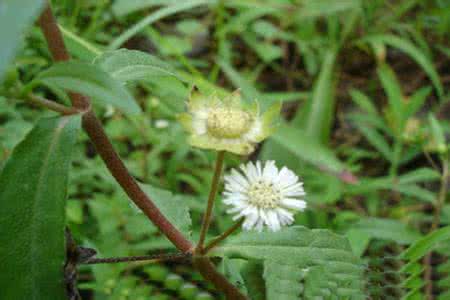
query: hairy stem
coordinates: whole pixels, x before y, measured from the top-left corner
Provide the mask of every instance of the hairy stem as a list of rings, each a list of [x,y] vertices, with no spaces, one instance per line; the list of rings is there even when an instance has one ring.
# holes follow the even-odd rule
[[[434,211],[433,221],[430,228],[430,232],[431,232],[437,229],[440,223],[441,210],[445,202],[448,186],[449,167],[448,162],[448,158],[442,158],[442,173],[439,193],[437,199],[435,206]],[[424,277],[426,284],[425,291],[426,299],[433,299],[433,295],[432,268],[431,264],[432,256],[431,250],[424,258],[424,262],[425,268]]]
[[[203,246],[206,236],[208,230],[210,225],[212,216],[212,212],[218,188],[223,165],[225,151],[219,151],[217,154],[215,169],[208,198],[207,206],[205,214],[203,220],[200,233],[200,237],[195,251],[201,253],[203,250]]]
[[[211,242],[206,245],[203,251],[204,255],[205,254],[207,253],[221,242],[227,238],[241,226],[244,221],[244,218],[242,218],[224,232],[220,235],[212,240]]]
[[[83,112],[74,107],[68,107],[60,104],[54,101],[49,100],[36,95],[30,94],[28,97],[32,103],[59,113],[63,115],[71,115],[81,113]]]
[[[156,206],[142,190],[134,179],[130,174],[122,161],[114,149],[109,139],[104,131],[101,123],[92,111],[89,111],[83,115],[83,127],[86,132],[111,173],[130,198],[146,215],[167,237],[178,249],[184,252],[190,252],[193,247],[190,241],[186,239],[178,229],[169,222]],[[60,61],[69,60],[70,56],[67,51],[60,30],[54,17],[50,6],[47,6],[41,15],[38,22],[43,32],[50,50],[55,61]],[[90,99],[84,96],[76,93],[71,93],[70,96],[73,107],[80,109],[85,109],[90,107]]]
[[[178,249],[185,253],[191,253],[193,246],[191,242],[183,236],[179,230],[171,224],[153,203],[141,189],[135,180],[130,174],[114,149],[103,129],[101,123],[91,110],[83,115],[83,127],[89,136],[111,173],[125,191],[130,198],[147,216],[169,239]],[[69,60],[70,56],[67,51],[60,31],[52,12],[51,8],[48,4],[39,18],[38,23],[43,32],[49,48],[55,61],[60,61]],[[199,271],[207,280],[211,281],[218,290],[223,292],[228,299],[246,299],[244,295],[235,287],[224,276],[218,272],[208,258],[202,257],[200,259],[201,263],[196,264]],[[70,95],[73,106],[78,109],[85,110],[90,108],[90,99],[78,93],[71,93]]]
[[[122,257],[100,258],[92,258],[82,263],[83,264],[108,264],[115,263],[130,262],[143,261],[156,263],[157,262],[170,261],[174,261],[185,260],[191,258],[190,254],[180,253],[176,253],[174,254],[170,254],[150,255],[138,256]]]

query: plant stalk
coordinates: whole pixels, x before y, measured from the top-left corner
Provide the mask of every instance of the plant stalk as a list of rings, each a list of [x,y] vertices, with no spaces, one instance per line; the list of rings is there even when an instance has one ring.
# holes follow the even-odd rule
[[[130,174],[114,149],[105,132],[101,123],[92,111],[89,111],[83,115],[83,128],[87,133],[111,173],[130,198],[147,216],[169,239],[178,249],[185,253],[191,253],[193,248],[192,243],[182,235],[180,231],[174,226],[167,219],[141,189],[135,180]],[[63,38],[49,4],[46,7],[39,18],[38,23],[44,35],[51,53],[55,61],[62,61],[69,60],[70,57],[64,43]],[[204,278],[212,282],[217,289],[225,294],[227,298],[231,300],[238,299],[246,299],[246,297],[221,274],[215,268],[208,257],[199,257],[200,263],[196,264],[198,269]],[[78,93],[69,93],[73,105],[76,109],[85,110],[90,109],[90,99]]]
[[[243,224],[244,220],[244,218],[242,218],[224,232],[220,235],[212,240],[211,242],[206,245],[202,253],[203,254],[205,254],[215,247],[220,243],[227,238],[234,232]]]
[[[208,198],[207,206],[205,214],[203,218],[199,240],[195,252],[202,253],[203,249],[203,245],[211,222],[212,216],[212,212],[218,188],[223,165],[225,151],[219,151],[217,154],[215,169]]]

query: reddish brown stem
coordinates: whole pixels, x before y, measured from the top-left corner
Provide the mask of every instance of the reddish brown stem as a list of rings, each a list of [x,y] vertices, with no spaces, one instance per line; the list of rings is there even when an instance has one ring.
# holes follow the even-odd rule
[[[114,150],[112,145],[105,133],[101,124],[92,111],[85,114],[83,118],[83,127],[86,132],[94,144],[97,151],[100,155],[111,173],[130,198],[146,215],[169,239],[177,248],[183,252],[189,252],[194,248],[190,241],[186,239],[176,227],[174,227],[142,190],[134,179],[129,173],[123,162]]]
[[[177,228],[173,226],[141,189],[134,178],[129,173],[123,162],[115,151],[105,132],[101,123],[91,110],[83,115],[83,127],[86,132],[111,173],[130,198],[146,215],[168,238],[178,249],[184,252],[190,252],[193,248],[191,242],[185,238]],[[55,61],[62,61],[69,60],[70,56],[67,51],[61,33],[54,17],[50,6],[47,6],[41,15],[38,22],[43,32],[52,55]],[[76,93],[71,93],[70,98],[74,107],[82,109],[90,106],[90,99],[84,96]]]
[[[177,228],[172,225],[140,188],[136,181],[130,174],[116,152],[104,131],[101,123],[92,111],[89,111],[83,115],[83,127],[89,136],[111,173],[125,191],[130,198],[147,216],[171,241],[178,249],[185,253],[191,253],[194,248],[190,241],[185,238]],[[51,8],[48,4],[40,17],[38,22],[43,32],[52,55],[55,61],[62,61],[69,60],[70,56],[67,51],[60,31],[52,12]],[[225,293],[227,299],[246,299],[244,295],[235,287],[221,274],[217,271],[212,263],[205,257],[201,257],[196,265],[203,276],[214,284],[217,289]],[[90,99],[78,93],[71,93],[70,96],[73,106],[84,111],[90,107]]]

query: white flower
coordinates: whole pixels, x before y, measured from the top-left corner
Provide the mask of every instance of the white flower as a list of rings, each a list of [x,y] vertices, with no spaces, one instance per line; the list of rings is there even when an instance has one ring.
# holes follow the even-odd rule
[[[260,232],[265,224],[271,231],[277,231],[283,226],[291,224],[294,220],[293,214],[297,211],[303,211],[306,207],[306,201],[299,199],[305,195],[303,184],[299,179],[292,171],[285,167],[280,170],[276,167],[274,161],[267,161],[263,167],[259,161],[255,164],[251,162],[241,165],[242,173],[233,169],[229,175],[225,176],[225,189],[223,195],[223,202],[232,207],[227,212],[235,215],[234,220],[244,217],[243,229],[248,230],[255,229]]]

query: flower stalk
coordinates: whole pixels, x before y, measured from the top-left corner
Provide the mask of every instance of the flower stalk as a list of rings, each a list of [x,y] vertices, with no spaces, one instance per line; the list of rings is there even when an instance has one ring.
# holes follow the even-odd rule
[[[244,221],[244,218],[241,218],[240,220],[236,222],[229,228],[220,235],[214,239],[204,247],[203,254],[207,254],[208,252],[219,244],[227,238],[239,228],[240,228]]]
[[[220,150],[217,154],[215,169],[208,198],[206,211],[203,219],[200,234],[199,240],[195,252],[198,253],[203,253],[203,246],[206,236],[208,230],[211,222],[212,216],[212,212],[214,205],[214,203],[219,185],[219,182],[222,171],[225,152]]]

